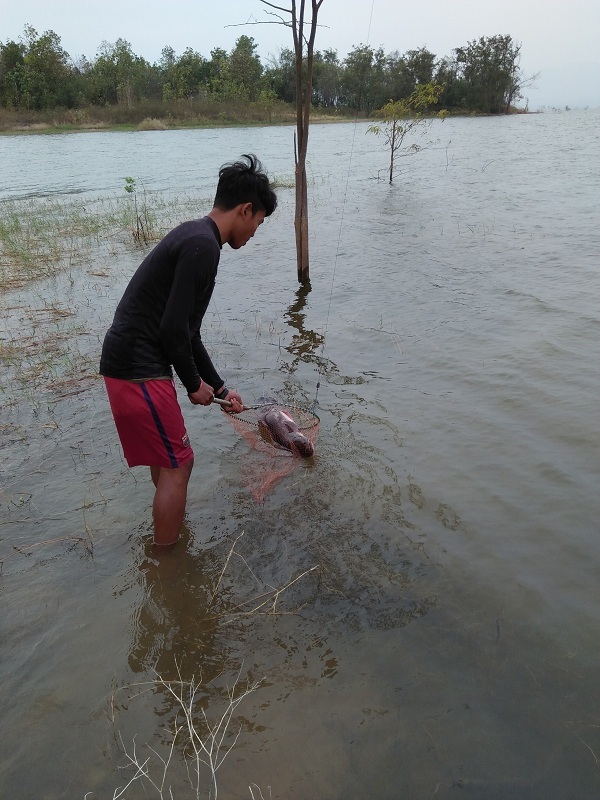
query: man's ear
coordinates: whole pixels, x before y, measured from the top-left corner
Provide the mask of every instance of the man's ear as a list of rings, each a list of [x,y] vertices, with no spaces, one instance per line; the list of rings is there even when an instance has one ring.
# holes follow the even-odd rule
[[[244,217],[248,215],[252,216],[253,212],[253,206],[252,202],[248,202],[243,204],[242,203],[241,210],[240,208],[241,213]]]

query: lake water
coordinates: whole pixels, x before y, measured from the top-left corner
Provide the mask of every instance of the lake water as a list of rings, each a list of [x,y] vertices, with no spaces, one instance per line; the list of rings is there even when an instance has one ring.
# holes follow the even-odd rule
[[[251,475],[257,456],[216,408],[183,407],[196,455],[187,512],[188,534],[174,552],[157,560],[150,546],[152,485],[144,471],[126,469],[101,383],[91,380],[87,392],[51,392],[45,385],[18,387],[2,365],[0,579],[2,654],[0,795],[9,798],[109,798],[135,774],[123,768],[134,748],[158,783],[178,705],[157,679],[200,683],[195,722],[205,736],[200,710],[215,722],[227,709],[227,687],[265,680],[235,709],[225,744],[240,736],[217,774],[221,798],[297,798],[301,800],[432,798],[595,800],[600,796],[598,336],[600,332],[598,262],[599,113],[573,113],[437,121],[428,132],[435,145],[403,161],[393,186],[376,179],[388,156],[363,123],[313,126],[309,143],[311,291],[297,289],[293,231],[293,188],[280,189],[280,207],[241,253],[224,250],[205,336],[219,369],[248,402],[272,393],[317,412],[321,421],[315,460],[280,481],[260,504],[252,498]],[[211,198],[219,165],[245,152],[256,152],[283,183],[293,175],[293,128],[271,128],[0,137],[0,200],[122,196],[125,176],[134,176],[148,192]],[[101,239],[86,267],[2,296],[4,328],[36,338],[40,314],[58,306],[71,312],[68,322],[44,319],[68,359],[76,352],[89,376],[117,301],[142,255]],[[186,738],[181,734],[168,767],[164,796],[193,797],[183,763]],[[159,797],[155,788],[136,781],[123,797]],[[209,797],[209,770],[202,766],[200,797]],[[270,614],[242,614],[268,598]]]

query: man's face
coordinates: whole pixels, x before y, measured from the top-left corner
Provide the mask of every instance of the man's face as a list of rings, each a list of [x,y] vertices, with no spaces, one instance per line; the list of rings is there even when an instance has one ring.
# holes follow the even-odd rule
[[[238,249],[244,246],[254,235],[259,226],[262,224],[265,218],[265,212],[260,210],[253,214],[252,211],[252,204],[249,203],[240,208],[240,212],[236,218],[232,235],[229,241],[229,245],[234,249]]]

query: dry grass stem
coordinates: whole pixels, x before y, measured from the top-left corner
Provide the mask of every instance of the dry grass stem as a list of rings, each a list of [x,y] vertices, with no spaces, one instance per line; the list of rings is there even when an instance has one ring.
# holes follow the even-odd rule
[[[314,566],[294,578],[282,587],[278,588],[273,588],[266,592],[250,600],[242,602],[237,608],[241,609],[242,606],[261,601],[250,610],[246,611],[241,611],[237,612],[242,615],[250,615],[258,612],[270,603],[271,607],[267,613],[272,614],[281,613],[276,610],[277,603],[281,594],[301,579],[314,571],[319,569],[319,566]]]
[[[173,798],[171,786],[167,786],[167,779],[173,760],[176,744],[181,742],[188,781],[197,800],[204,795],[204,775],[208,774],[209,785],[208,800],[218,800],[217,772],[238,741],[242,727],[232,733],[231,726],[233,715],[243,700],[261,685],[262,679],[250,684],[242,691],[238,690],[241,673],[241,666],[232,685],[226,689],[226,704],[224,710],[213,720],[209,719],[204,707],[207,686],[193,678],[184,681],[177,663],[178,681],[167,681],[157,673],[156,679],[126,686],[122,688],[145,687],[140,691],[135,693],[132,698],[159,688],[166,690],[176,703],[177,712],[170,731],[170,740],[165,757],[149,744],[144,745],[153,754],[145,758],[140,755],[134,738],[130,750],[126,747],[119,732],[119,739],[128,764],[120,769],[134,768],[134,773],[125,785],[114,790],[113,800],[123,797],[128,788],[136,781],[144,782],[144,791],[151,787],[160,799]],[[110,703],[110,717],[114,720],[116,691],[113,684]],[[155,770],[156,759],[161,763]],[[233,737],[232,741],[226,743],[227,737]]]
[[[28,555],[27,550],[31,550],[37,547],[56,543],[64,541],[72,541],[76,543],[84,543],[84,539],[82,537],[62,536],[22,546],[13,545],[13,549],[23,554]]]
[[[272,796],[271,789],[270,785],[268,788],[269,795],[268,799],[264,797],[261,789],[258,785],[253,783],[248,786],[252,800],[270,800]],[[255,797],[254,790],[255,790],[259,793]]]
[[[233,610],[221,611],[215,614],[213,618],[221,620],[224,625],[234,619],[243,616],[245,617],[260,613],[276,614],[281,613],[297,613],[295,612],[281,612],[277,610],[277,604],[282,594],[304,577],[321,568],[317,564],[287,582],[283,587],[269,587],[268,590],[250,599],[239,602]],[[208,613],[213,608],[227,568],[234,555],[241,560],[258,585],[265,585],[252,569],[245,558],[235,550],[237,544],[244,534],[243,530],[235,539],[229,551],[207,606]],[[254,606],[249,609],[244,609],[248,606]],[[269,605],[268,611],[263,610]]]
[[[208,603],[208,608],[211,608],[218,591],[220,585],[230,560],[234,552],[236,545],[240,538],[245,534],[243,530],[236,538],[229,552],[225,561],[218,580],[216,584],[213,592]]]

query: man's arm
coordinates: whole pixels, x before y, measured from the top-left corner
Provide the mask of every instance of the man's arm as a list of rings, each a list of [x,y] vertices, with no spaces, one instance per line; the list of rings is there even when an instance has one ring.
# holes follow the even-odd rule
[[[214,388],[212,381],[220,379],[200,339],[199,326],[212,294],[219,255],[216,243],[211,242],[207,237],[194,237],[187,240],[182,244],[174,270],[173,279],[169,296],[161,320],[159,332],[161,343],[173,367],[189,394],[196,392],[200,386],[201,377]],[[190,326],[197,328],[195,334],[191,333]]]
[[[202,380],[211,385],[216,392],[220,391],[224,385],[224,381],[217,372],[207,351],[201,339],[200,331],[197,331],[192,337],[191,341],[193,357],[198,373]]]

